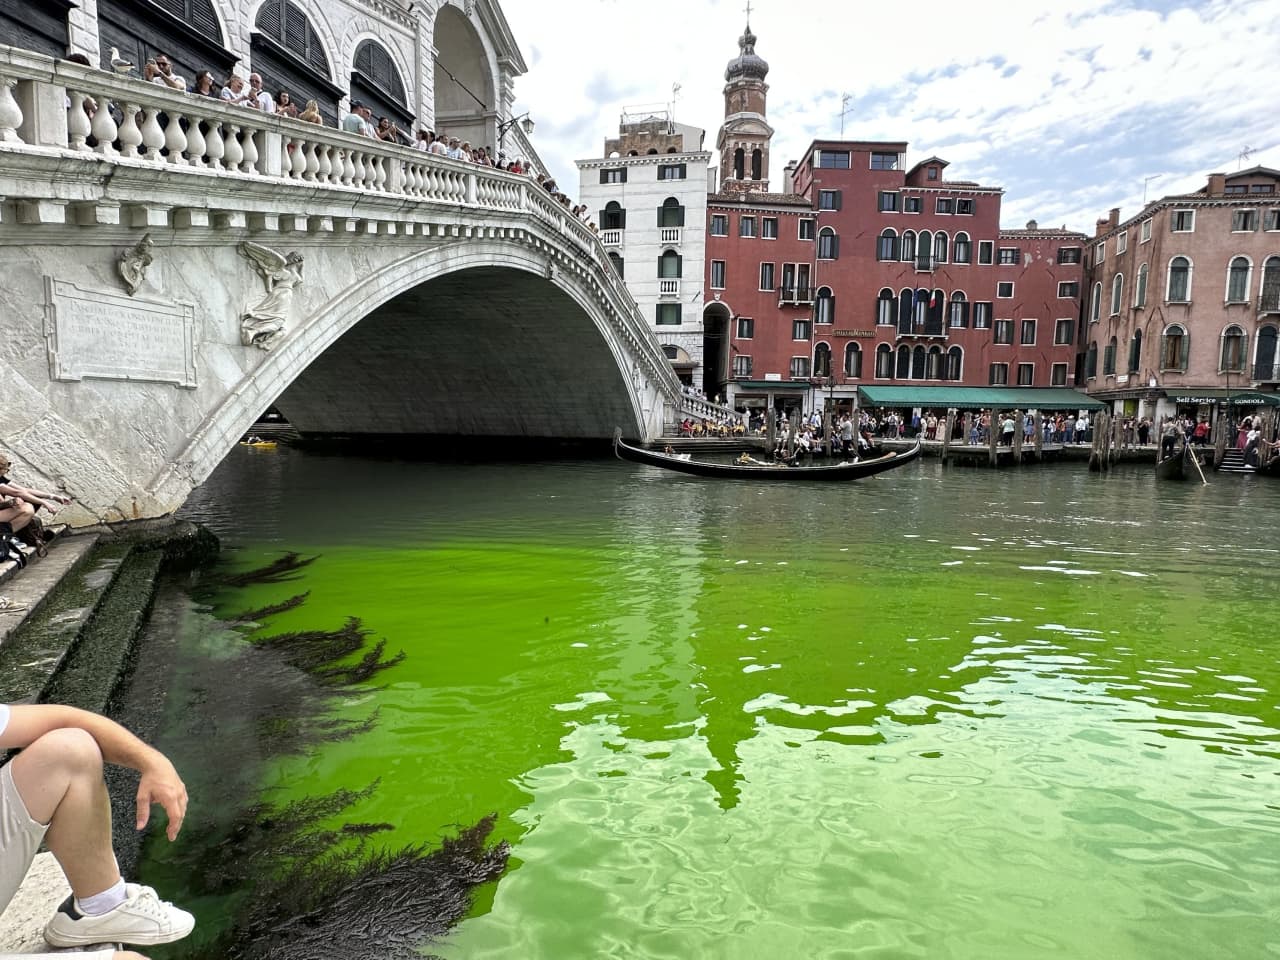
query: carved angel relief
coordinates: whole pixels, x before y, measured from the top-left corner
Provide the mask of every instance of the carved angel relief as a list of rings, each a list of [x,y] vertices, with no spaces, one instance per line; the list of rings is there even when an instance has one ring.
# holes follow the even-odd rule
[[[246,346],[256,346],[265,351],[270,351],[285,331],[291,309],[294,292],[303,282],[303,256],[294,250],[286,256],[256,243],[246,241],[239,244],[238,251],[250,261],[266,284],[267,295],[254,306],[247,308],[241,317],[241,343]]]

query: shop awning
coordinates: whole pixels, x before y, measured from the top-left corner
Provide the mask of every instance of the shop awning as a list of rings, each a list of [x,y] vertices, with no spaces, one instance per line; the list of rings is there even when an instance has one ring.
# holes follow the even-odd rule
[[[734,380],[732,382],[739,393],[745,390],[756,391],[769,391],[791,393],[802,393],[815,389],[808,380]]]
[[[1232,391],[1220,388],[1208,388],[1200,390],[1174,391],[1165,391],[1168,400],[1178,405],[1195,405],[1228,404],[1235,406],[1280,406],[1280,394],[1270,393],[1248,390],[1240,390]]]
[[[876,385],[859,387],[860,402],[867,407],[919,407],[973,409],[1097,410],[1105,408],[1105,404],[1071,388],[994,387]]]

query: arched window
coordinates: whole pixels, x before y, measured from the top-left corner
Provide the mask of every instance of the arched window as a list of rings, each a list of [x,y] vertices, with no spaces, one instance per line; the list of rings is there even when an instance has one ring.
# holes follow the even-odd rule
[[[1127,371],[1130,374],[1135,374],[1141,371],[1141,358],[1142,336],[1141,330],[1135,330],[1130,342]]]
[[[876,349],[875,379],[893,379],[893,350],[887,343],[880,343]]]
[[[290,0],[265,0],[256,15],[256,26],[259,31],[270,37],[308,66],[324,75],[327,80],[332,78],[329,61],[318,34],[302,9]]]
[[[930,303],[930,291],[921,288],[914,291],[914,300],[912,318],[914,332],[923,333],[929,315]]]
[[[600,223],[601,229],[626,229],[626,212],[617,201],[609,201],[600,214]]]
[[[1246,303],[1249,299],[1251,264],[1248,258],[1243,256],[1237,256],[1230,261],[1228,272],[1226,294],[1225,300],[1229,303]]]
[[[925,372],[925,379],[934,380],[941,379],[943,375],[943,359],[944,355],[940,346],[934,346],[929,349],[926,357]]]
[[[879,292],[876,302],[875,311],[876,325],[892,325],[895,321],[895,296],[892,290],[888,288],[882,288]]]
[[[1117,338],[1113,335],[1104,349],[1103,370],[1103,375],[1114,375],[1116,371]]]
[[[935,263],[943,263],[947,262],[948,252],[948,237],[945,232],[939,231],[934,234],[934,247],[933,254]]]
[[[120,57],[138,65],[164,54],[172,64],[172,73],[185,77],[192,85],[200,71],[210,69],[220,84],[239,58],[226,50],[222,25],[211,0],[152,0],[151,6],[158,6],[173,17],[149,16],[127,0],[102,0],[97,5],[95,33],[104,67],[110,58],[112,46],[117,47]],[[0,2],[0,35],[5,43],[61,59],[68,54],[68,12],[84,5],[63,0],[23,0],[19,2]],[[95,15],[76,12],[72,18]]]
[[[922,269],[927,270],[932,268],[931,255],[932,257],[932,235],[928,230],[920,232],[917,239],[917,248],[916,261],[918,266]]]
[[[815,347],[813,366],[813,375],[820,377],[829,377],[831,374],[831,350],[829,344],[820,341]]]
[[[896,232],[893,228],[884,228],[877,240],[877,260],[884,261],[898,260],[898,240]]]
[[[371,109],[375,117],[387,116],[403,130],[412,133],[415,124],[414,116],[409,107],[402,78],[387,49],[374,40],[365,40],[356,48],[351,79],[351,96],[366,103]]]
[[[948,326],[954,328],[967,328],[969,324],[969,306],[965,294],[959,290],[952,293],[949,309]]]
[[[1148,274],[1148,264],[1143,263],[1138,270],[1137,279],[1135,286],[1134,306],[1138,308],[1142,308],[1146,307]]]
[[[862,350],[857,342],[852,341],[847,344],[845,349],[844,374],[848,379],[860,379],[862,375]]]
[[[675,197],[668,197],[663,202],[657,213],[658,228],[671,228],[684,226],[685,209]]]
[[[1280,256],[1270,256],[1264,263],[1259,302],[1259,311],[1271,313],[1280,312]]]
[[[673,250],[668,250],[659,256],[658,265],[658,278],[669,279],[680,278],[682,274],[682,257]]]
[[[941,289],[934,289],[929,296],[925,333],[929,335],[940,335],[944,333],[944,314],[946,307],[946,295]]]
[[[1258,331],[1256,339],[1255,367],[1253,373],[1253,379],[1257,381],[1280,381],[1280,366],[1277,348],[1278,338],[1277,326],[1265,324]]]
[[[913,261],[916,256],[916,235],[914,231],[908,230],[902,234],[901,249],[901,260],[906,261]]]
[[[953,253],[953,261],[958,264],[967,264],[971,262],[972,251],[970,238],[967,232],[958,232],[955,237]]]
[[[924,379],[926,376],[926,351],[925,347],[921,345],[917,345],[912,351],[911,379]]]
[[[905,344],[901,344],[898,349],[897,364],[896,375],[897,379],[909,379],[911,368],[911,348]]]
[[[839,239],[834,229],[830,227],[823,227],[819,232],[818,238],[817,259],[822,260],[834,260],[838,258],[839,248]]]
[[[823,324],[829,324],[834,323],[835,313],[834,314],[835,298],[830,288],[824,286],[818,290],[815,298],[814,317],[816,323]]]
[[[1179,324],[1171,324],[1166,327],[1162,336],[1160,366],[1162,371],[1186,372],[1189,359],[1190,337],[1185,328]]]
[[[1102,286],[1100,282],[1095,282],[1093,289],[1090,313],[1090,321],[1095,323],[1099,321],[1100,317],[1102,294]]]
[[[652,155],[658,155],[659,151],[656,147],[651,147],[646,151],[646,155],[654,156]]]
[[[745,152],[743,148],[737,148],[734,152],[734,178],[738,180],[745,180]]]
[[[758,148],[752,150],[751,159],[751,179],[757,181],[763,179],[762,174],[762,151]]]
[[[912,316],[914,300],[914,291],[908,288],[904,288],[899,295],[897,327],[900,335],[910,334],[912,327]]]
[[[607,254],[611,263],[619,278],[624,278],[624,259],[618,254],[612,251]]]
[[[1167,290],[1166,300],[1175,303],[1190,302],[1192,270],[1192,264],[1189,258],[1182,256],[1173,257],[1169,264],[1166,290]]]
[[[957,345],[952,347],[947,351],[946,364],[944,375],[944,379],[952,381],[958,381],[962,380],[963,363],[963,349]]]
[[[1242,328],[1237,325],[1231,324],[1223,330],[1219,366],[1220,372],[1244,372],[1247,343],[1246,336]]]
[[[1097,341],[1090,342],[1086,352],[1085,367],[1085,372],[1086,378],[1091,379],[1095,378],[1097,374],[1097,364],[1098,350]]]
[[[1123,274],[1118,273],[1113,277],[1111,291],[1110,316],[1118,316],[1121,310],[1123,289]]]

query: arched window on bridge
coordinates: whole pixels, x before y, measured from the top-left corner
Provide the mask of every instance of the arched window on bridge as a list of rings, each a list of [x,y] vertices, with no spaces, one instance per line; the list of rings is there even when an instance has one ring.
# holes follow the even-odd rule
[[[184,77],[190,87],[201,71],[209,69],[220,84],[239,58],[227,50],[221,24],[211,0],[153,0],[149,3],[140,3],[135,0],[97,0],[98,39],[102,65],[109,65],[112,47],[117,48],[121,57],[135,63],[139,75],[145,62],[162,54],[170,60],[173,73]],[[15,0],[0,0],[0,35],[5,43],[24,46],[23,39],[31,40],[34,31],[47,32],[46,17],[55,15],[60,18],[61,43],[56,51],[46,51],[59,58],[66,57],[66,31],[67,9],[85,6],[63,0]],[[18,8],[14,18],[28,21],[15,32],[7,29],[5,11],[11,6]]]
[[[388,50],[376,41],[366,39],[356,49],[350,83],[352,99],[364,102],[372,111],[375,118],[386,116],[411,139],[414,135],[415,120],[406,96],[405,84]]]
[[[273,92],[282,89],[288,90],[296,103],[304,104],[314,98],[327,125],[337,125],[337,101],[345,92],[334,84],[330,60],[319,34],[301,7],[289,0],[265,0],[257,13],[254,31],[251,35],[251,61],[253,70],[261,75],[266,89]]]

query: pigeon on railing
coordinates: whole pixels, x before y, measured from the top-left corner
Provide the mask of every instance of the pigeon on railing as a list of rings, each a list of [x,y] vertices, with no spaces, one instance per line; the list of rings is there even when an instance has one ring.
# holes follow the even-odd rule
[[[120,57],[118,49],[112,46],[110,63],[113,70],[119,74],[126,75],[134,69],[134,63]]]

